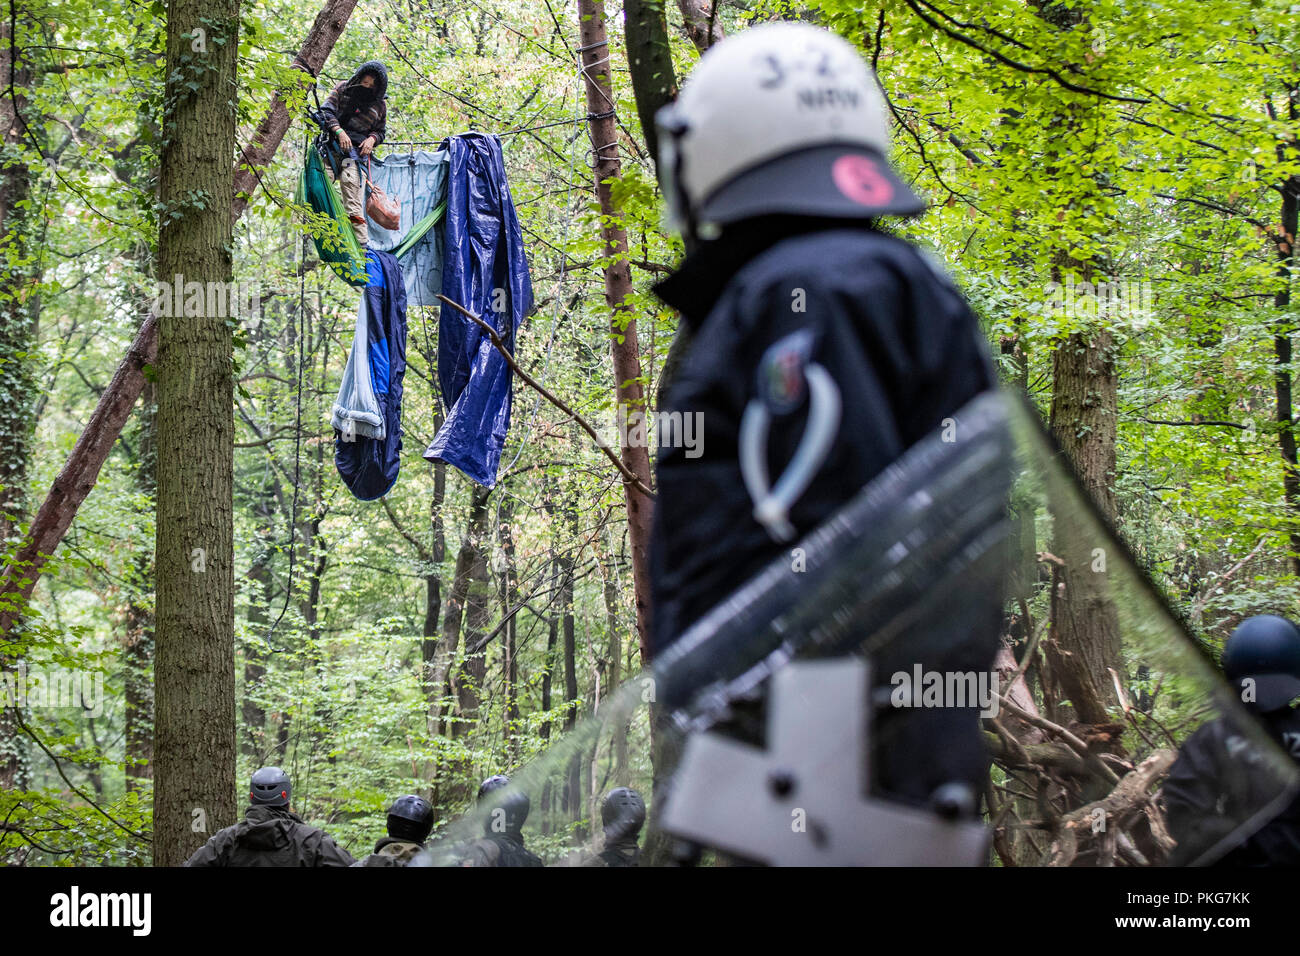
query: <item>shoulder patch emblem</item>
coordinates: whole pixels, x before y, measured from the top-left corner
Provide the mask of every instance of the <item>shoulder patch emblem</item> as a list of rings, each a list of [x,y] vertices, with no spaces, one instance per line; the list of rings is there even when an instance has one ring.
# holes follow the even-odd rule
[[[788,414],[800,406],[803,402],[807,393],[806,370],[814,343],[812,331],[805,329],[786,336],[779,340],[768,348],[760,361],[758,373],[758,390],[760,398],[773,414]]]

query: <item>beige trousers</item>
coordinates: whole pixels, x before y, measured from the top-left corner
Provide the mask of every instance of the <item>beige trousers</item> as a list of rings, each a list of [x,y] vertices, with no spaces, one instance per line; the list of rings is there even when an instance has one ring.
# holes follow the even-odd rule
[[[368,229],[365,217],[364,194],[360,173],[356,163],[350,158],[343,158],[338,180],[343,201],[358,241],[363,250],[368,246]]]

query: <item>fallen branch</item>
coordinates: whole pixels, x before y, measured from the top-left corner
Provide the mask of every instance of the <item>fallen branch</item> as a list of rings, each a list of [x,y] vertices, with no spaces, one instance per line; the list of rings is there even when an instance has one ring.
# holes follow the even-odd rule
[[[1083,759],[1093,764],[1100,773],[1111,783],[1118,783],[1119,779],[1112,770],[1099,760],[1094,760],[1096,755],[1091,752],[1087,744],[1069,730],[1049,720],[1025,710],[1017,705],[1006,696],[1002,694],[999,699],[1001,704],[1022,720],[1058,736]]]
[[[534,379],[518,364],[496,331],[492,326],[460,304],[439,293],[436,298],[455,309],[482,328],[489,336],[493,345],[504,358],[512,370],[528,385],[563,412],[571,417],[588,434],[624,477],[624,483],[631,485],[648,497],[655,498],[654,493],[641,482],[612,451],[589,422]]]
[[[1107,832],[1118,828],[1120,816],[1131,811],[1146,811],[1151,798],[1147,791],[1172,765],[1177,755],[1173,749],[1162,749],[1149,756],[1132,771],[1124,776],[1106,797],[1078,808],[1063,816],[1059,822],[1059,831],[1050,851],[1049,865],[1069,865],[1077,854],[1078,834],[1084,827],[1091,828],[1099,809]]]

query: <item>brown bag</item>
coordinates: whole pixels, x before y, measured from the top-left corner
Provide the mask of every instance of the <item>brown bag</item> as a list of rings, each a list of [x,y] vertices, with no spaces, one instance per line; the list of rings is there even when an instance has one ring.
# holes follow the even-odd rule
[[[395,231],[400,228],[401,208],[399,204],[386,195],[381,188],[374,183],[370,175],[370,160],[367,156],[367,179],[369,186],[369,193],[366,205],[366,213],[369,218],[384,229]]]

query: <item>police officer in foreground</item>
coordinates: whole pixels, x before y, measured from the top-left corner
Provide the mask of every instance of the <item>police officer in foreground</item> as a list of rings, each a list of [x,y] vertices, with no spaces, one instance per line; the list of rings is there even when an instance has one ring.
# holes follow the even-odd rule
[[[1245,840],[1228,836],[1279,797],[1279,775],[1268,772],[1264,756],[1231,717],[1208,721],[1185,740],[1162,788],[1168,830],[1178,844],[1169,861],[1174,864],[1191,864],[1204,859],[1226,866],[1300,866],[1300,798],[1295,799]],[[1221,662],[1228,680],[1238,692],[1246,709],[1254,714],[1287,754],[1300,763],[1300,714],[1291,704],[1300,694],[1300,631],[1291,621],[1272,615],[1260,615],[1243,620],[1226,641]]]
[[[509,779],[506,775],[493,775],[482,782],[477,795],[477,804],[485,814],[484,837],[470,845],[459,865],[469,867],[542,867],[542,860],[524,847],[522,828],[530,810],[530,802],[527,795],[517,790],[508,789]]]
[[[879,217],[917,214],[925,205],[890,167],[887,104],[871,70],[853,45],[828,31],[802,23],[755,26],[721,41],[705,54],[673,103],[657,116],[670,219],[687,237],[690,254],[655,293],[679,311],[692,340],[665,395],[660,413],[698,417],[704,439],[697,448],[673,447],[669,430],[661,429],[651,562],[653,600],[652,651],[659,654],[702,616],[830,516],[898,457],[997,381],[977,319],[952,283],[915,246],[878,228]],[[953,815],[973,816],[989,763],[974,708],[894,710],[876,722],[876,783],[885,793]],[[992,594],[986,607],[970,608],[944,634],[906,635],[875,660],[878,681],[920,662],[926,670],[988,671],[996,651],[1001,597]]]
[[[309,825],[290,810],[291,785],[288,775],[279,767],[263,767],[250,777],[249,804],[243,821],[218,831],[183,864],[192,867],[346,867],[352,865],[354,859],[322,830]]]
[[[388,809],[386,822],[387,836],[377,841],[373,852],[353,865],[367,867],[383,867],[406,866],[424,849],[424,844],[432,829],[434,820],[433,809],[429,803],[417,795],[405,795],[398,798]]]
[[[588,865],[611,867],[634,867],[639,865],[639,851],[638,838],[646,819],[646,807],[643,799],[637,791],[627,787],[617,787],[608,792],[602,802],[601,813],[604,837],[604,849]]]

